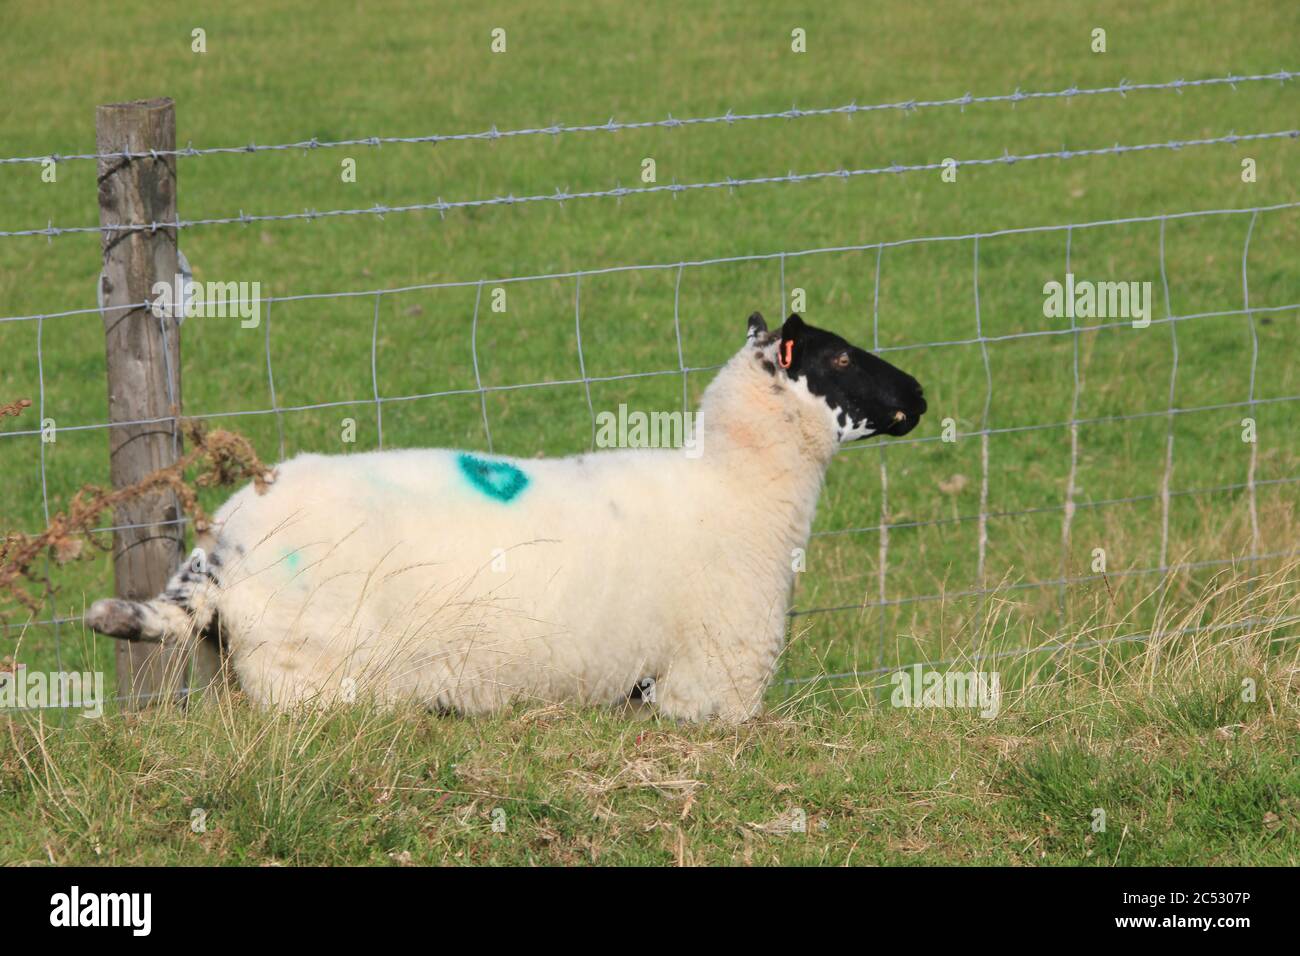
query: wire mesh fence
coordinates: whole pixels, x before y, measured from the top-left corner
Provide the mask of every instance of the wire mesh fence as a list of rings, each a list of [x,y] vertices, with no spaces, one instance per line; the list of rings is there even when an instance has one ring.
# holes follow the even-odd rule
[[[873,242],[523,275],[469,278],[386,287],[260,296],[265,312],[263,339],[267,401],[262,407],[200,411],[184,417],[227,420],[271,418],[276,428],[276,451],[286,455],[285,421],[320,410],[371,408],[375,423],[375,447],[384,449],[384,409],[454,398],[477,399],[484,448],[495,451],[489,396],[536,390],[581,388],[595,446],[597,408],[592,386],[649,379],[680,378],[682,411],[689,411],[691,381],[720,367],[714,362],[688,362],[681,297],[683,278],[723,267],[767,263],[779,269],[782,313],[788,307],[787,268],[796,263],[848,254],[864,257],[856,277],[871,286],[871,350],[891,356],[959,348],[978,355],[980,412],[966,429],[952,425],[928,434],[845,448],[842,460],[878,455],[878,521],[814,529],[813,542],[875,537],[874,564],[857,575],[862,600],[819,602],[798,585],[790,623],[828,615],[879,615],[877,666],[785,677],[787,685],[885,674],[886,610],[1033,591],[1057,591],[1062,601],[1078,585],[1256,564],[1291,557],[1297,551],[1264,547],[1258,500],[1261,490],[1292,488],[1300,474],[1259,477],[1259,445],[1251,439],[1239,480],[1196,487],[1176,487],[1176,422],[1185,416],[1232,411],[1253,419],[1263,407],[1293,408],[1300,394],[1261,394],[1259,387],[1260,341],[1256,322],[1300,310],[1300,302],[1251,303],[1250,250],[1258,222],[1300,208],[1293,202],[1042,225],[1023,225],[961,234],[918,236]],[[997,333],[987,327],[981,262],[989,242],[1010,237],[1053,236],[1062,239],[1061,275],[1071,275],[1074,241],[1085,233],[1135,225],[1158,229],[1161,312],[1138,326],[1131,317],[1067,324]],[[277,391],[272,339],[273,306],[330,301],[368,302],[370,392],[311,402],[281,402]],[[384,137],[126,153],[121,161],[167,154],[178,158],[357,145],[412,144],[660,127],[671,128],[889,110],[909,110],[1043,99],[1291,80],[1300,73],[1279,73],[988,96],[703,117],[406,137]],[[578,375],[493,384],[482,374],[480,331],[485,290],[539,283],[569,284]],[[469,352],[474,385],[392,393],[381,386],[382,305],[398,295],[458,289],[473,291]],[[673,283],[672,318],[677,362],[673,365],[612,374],[593,374],[583,347],[583,283],[604,276],[664,273]],[[883,341],[880,286],[890,251],[921,247],[946,248],[970,262],[969,325],[940,339]],[[1170,355],[1167,401],[1157,406],[1092,416],[1081,413],[1086,387],[1080,358],[1085,335],[1167,327]],[[1240,252],[1240,298],[1213,309],[1178,313],[1173,306],[1165,254],[1168,226],[1210,220],[1245,220],[1245,239]],[[922,163],[679,184],[520,196],[296,213],[222,216],[124,226],[128,231],[179,231],[198,226],[423,211],[659,193],[942,169],[945,163]],[[991,358],[1000,350],[1021,343],[1058,342],[1070,343],[1066,378],[1071,390],[1068,417],[997,425],[991,412],[998,381]],[[1078,479],[1081,457],[1088,449],[1080,430],[1164,420],[1159,490],[1134,494],[1085,495]],[[890,489],[909,468],[908,456],[935,444],[978,447],[978,508],[951,516],[908,519],[891,510]],[[1179,403],[1180,336],[1194,336],[1208,321],[1240,320],[1251,339],[1247,391],[1234,401]],[[1080,513],[1137,504],[1158,506],[1158,561],[1089,574],[1073,573],[1070,555]],[[1026,507],[1001,510],[993,505],[989,486],[998,466],[995,438],[1033,433],[1060,434],[1069,445],[1063,496]],[[974,580],[952,587],[900,592],[894,562],[910,531],[974,526]],[[1175,502],[1245,493],[1250,533],[1245,545],[1209,559],[1175,560],[1169,519]],[[991,523],[1030,516],[1056,519],[1060,560],[1049,567],[1021,568],[1023,580],[1000,580],[990,568]],[[34,324],[39,393],[35,407],[42,427],[14,427],[0,433],[0,449],[25,440],[39,443],[41,511],[47,523],[59,502],[51,500],[43,422],[54,416],[46,395],[45,323],[53,319],[98,316],[102,307],[90,306],[0,317],[0,323]],[[951,161],[959,167],[1224,145],[1300,136],[1295,129],[1258,133]],[[1156,629],[1099,640],[1053,640],[994,653],[1006,657],[1145,641],[1171,632]],[[59,421],[59,433],[101,432],[116,428],[157,425],[176,430],[178,414],[125,421]],[[50,628],[61,670],[65,631],[81,622],[50,605],[50,615],[22,623],[25,628]],[[101,226],[48,226],[0,232],[0,238],[101,231]],[[0,158],[0,165],[112,158],[113,154],[79,153],[64,156]],[[53,593],[56,572],[46,559],[46,595]],[[150,529],[186,524],[185,518],[150,522]],[[106,533],[142,527],[110,524],[92,531]]]

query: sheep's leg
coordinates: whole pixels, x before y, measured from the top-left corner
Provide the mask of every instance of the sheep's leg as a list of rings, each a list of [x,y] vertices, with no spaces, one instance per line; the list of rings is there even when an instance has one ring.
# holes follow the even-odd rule
[[[656,685],[656,704],[660,713],[667,717],[694,722],[714,719],[731,724],[741,723],[757,715],[761,710],[766,682],[753,680],[747,675],[728,668],[719,660],[715,658],[707,661],[678,661]]]
[[[189,627],[191,619],[183,607],[161,598],[142,603],[126,599],[111,598],[96,601],[87,612],[84,618],[86,624],[99,634],[132,642],[163,643]]]
[[[716,686],[698,689],[684,689],[682,684],[665,681],[665,687],[657,703],[659,713],[665,717],[691,722],[700,722],[712,719],[729,724],[738,724],[757,716],[761,711],[762,694],[746,694],[735,692],[719,692],[720,688]]]
[[[215,609],[213,602],[216,580],[213,568],[220,566],[220,559],[214,554],[202,568],[188,562],[175,573],[162,593],[152,600],[142,602],[118,598],[103,599],[95,602],[84,616],[85,623],[99,634],[133,642],[164,643],[182,642],[195,636],[209,624]]]
[[[782,642],[784,621],[765,610],[745,627],[730,620],[720,620],[710,625],[701,625],[676,653],[671,664],[655,685],[659,711],[666,716],[693,721],[713,719],[732,724],[743,722],[761,714],[764,696],[771,679]],[[755,641],[752,635],[767,632],[767,641]]]

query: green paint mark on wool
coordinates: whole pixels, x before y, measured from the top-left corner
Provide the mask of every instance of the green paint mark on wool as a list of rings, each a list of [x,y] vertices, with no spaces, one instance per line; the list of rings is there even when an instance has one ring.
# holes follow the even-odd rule
[[[509,502],[521,493],[530,481],[522,470],[510,463],[488,461],[469,454],[459,454],[458,463],[462,472],[470,483],[483,493],[503,503]]]

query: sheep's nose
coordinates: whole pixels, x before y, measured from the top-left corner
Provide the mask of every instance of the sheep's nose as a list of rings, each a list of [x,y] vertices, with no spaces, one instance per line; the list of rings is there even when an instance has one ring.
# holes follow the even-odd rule
[[[914,420],[919,419],[928,409],[926,401],[921,391],[918,387],[911,398],[910,402],[901,403],[901,407],[894,411],[892,418],[893,423],[899,423],[909,419]]]
[[[898,437],[906,434],[916,427],[920,418],[927,410],[927,404],[923,396],[918,389],[911,403],[901,408],[897,408],[890,417],[890,421],[887,429],[890,434]]]
[[[901,411],[896,413],[894,419],[886,430],[887,434],[897,437],[901,437],[907,434],[915,428],[918,423],[918,419],[914,417],[909,417]]]

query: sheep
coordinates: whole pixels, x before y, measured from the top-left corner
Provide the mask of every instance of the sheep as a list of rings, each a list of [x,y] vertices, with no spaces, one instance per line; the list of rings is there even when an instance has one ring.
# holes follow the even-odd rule
[[[361,688],[384,702],[414,701],[440,712],[486,715],[521,700],[610,706],[638,692],[668,718],[741,722],[758,714],[783,646],[797,550],[806,547],[827,466],[841,444],[875,435],[904,436],[927,410],[922,388],[912,376],[794,314],[772,333],[754,312],[744,346],[720,370],[701,398],[697,455],[674,450],[614,449],[562,458],[525,460],[443,449],[415,449],[336,455],[303,454],[281,464],[266,494],[246,486],[216,512],[203,561],[184,566],[152,601],[100,600],[85,615],[90,628],[127,640],[183,642],[218,621],[228,659],[240,686],[258,705],[278,707],[352,699]]]

